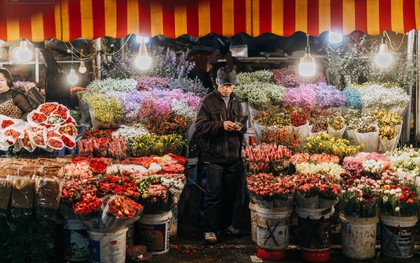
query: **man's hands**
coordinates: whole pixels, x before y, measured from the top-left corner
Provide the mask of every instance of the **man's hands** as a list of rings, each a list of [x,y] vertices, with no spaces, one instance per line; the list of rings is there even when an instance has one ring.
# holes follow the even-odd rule
[[[223,122],[224,130],[227,131],[240,131],[242,127],[237,126],[234,122],[229,121],[225,121]]]

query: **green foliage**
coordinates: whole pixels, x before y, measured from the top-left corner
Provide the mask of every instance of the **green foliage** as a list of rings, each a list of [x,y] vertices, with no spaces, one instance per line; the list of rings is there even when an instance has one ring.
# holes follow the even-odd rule
[[[350,40],[345,45],[335,46],[329,46],[326,48],[324,61],[329,79],[330,83],[340,89],[344,88],[346,83],[346,79],[356,83],[362,83],[366,81],[371,69],[369,59],[369,44],[366,40],[364,34],[360,39]]]
[[[411,87],[415,82],[417,75],[417,68],[414,63],[415,57],[408,60],[404,49],[395,51],[389,50],[393,57],[393,63],[387,68],[381,68],[376,65],[375,60],[379,47],[379,42],[373,39],[369,39],[364,35],[351,34],[349,38],[348,42],[339,46],[328,46],[325,51],[325,57],[324,61],[330,84],[337,86],[339,89],[343,89],[347,84],[361,84],[367,81],[379,83],[386,82],[393,82],[398,84],[398,86],[405,88]]]

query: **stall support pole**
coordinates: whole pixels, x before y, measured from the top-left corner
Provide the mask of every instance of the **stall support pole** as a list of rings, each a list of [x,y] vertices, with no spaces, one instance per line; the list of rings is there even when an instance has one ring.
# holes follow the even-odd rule
[[[415,64],[417,68],[417,76],[415,86],[415,113],[414,117],[415,123],[415,140],[417,148],[419,146],[420,138],[420,123],[419,119],[420,115],[420,75],[419,77],[420,71],[420,57],[419,59],[420,53],[420,34],[420,30],[414,30],[416,34],[416,41],[417,45],[415,50],[416,58]]]
[[[96,50],[97,56],[96,61],[97,71],[97,75],[98,79],[101,79],[102,61],[101,61],[102,43],[101,38],[99,38],[95,40],[96,46]]]

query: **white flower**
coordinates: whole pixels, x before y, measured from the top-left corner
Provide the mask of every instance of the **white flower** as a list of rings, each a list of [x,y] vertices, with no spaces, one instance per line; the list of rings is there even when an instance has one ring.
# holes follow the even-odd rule
[[[385,204],[388,200],[388,196],[383,196],[383,201]]]
[[[399,213],[398,212],[400,211],[400,207],[395,207],[395,212]]]

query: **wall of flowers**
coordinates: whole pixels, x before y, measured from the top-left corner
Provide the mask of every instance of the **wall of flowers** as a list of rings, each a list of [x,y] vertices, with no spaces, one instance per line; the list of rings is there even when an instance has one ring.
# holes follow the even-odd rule
[[[62,226],[78,220],[88,231],[110,233],[128,227],[146,215],[162,214],[171,211],[178,203],[187,180],[185,171],[188,163],[187,131],[193,122],[201,99],[208,92],[199,80],[186,77],[195,65],[187,60],[188,53],[163,49],[155,52],[152,69],[143,73],[133,73],[123,62],[107,69],[107,78],[93,81],[86,87],[77,87],[71,90],[78,100],[78,112],[74,113],[59,103],[43,103],[30,114],[27,122],[1,116],[0,149],[17,158],[1,158],[0,164],[5,170],[0,179],[0,218],[1,238],[15,236],[10,247],[22,242],[30,248],[27,253],[20,254],[21,262],[33,261],[36,257],[44,259],[63,256],[55,250],[54,231],[41,228],[51,223]],[[287,249],[288,239],[284,235],[282,245],[276,247],[277,239],[269,247],[262,236],[269,233],[272,226],[281,224],[266,216],[278,213],[283,216],[282,227],[288,228],[287,218],[292,211],[299,214],[299,226],[311,226],[313,217],[321,220],[326,228],[331,227],[333,215],[339,213],[343,222],[370,218],[390,222],[393,217],[406,218],[417,217],[418,195],[416,180],[420,169],[419,152],[409,148],[397,148],[405,114],[411,97],[397,84],[368,82],[361,85],[348,85],[342,90],[326,83],[326,78],[321,74],[308,79],[297,76],[293,67],[284,69],[266,70],[238,74],[235,93],[243,102],[244,109],[250,117],[248,136],[256,135],[256,144],[244,145],[242,152],[250,201],[257,211],[256,238],[258,256],[267,260],[267,251]],[[305,251],[329,251],[331,240],[325,238],[297,244]],[[0,255],[7,259],[18,257],[18,250],[2,249]],[[404,257],[412,256],[412,250],[406,248],[401,254],[389,252],[389,256]],[[27,228],[34,232],[33,238],[19,239]],[[342,240],[346,255],[353,258],[360,254],[351,251]],[[52,245],[39,248],[34,240],[44,240]],[[84,251],[83,260],[90,256],[88,251]],[[372,258],[371,249],[365,258]],[[23,228],[29,221],[34,222]]]

